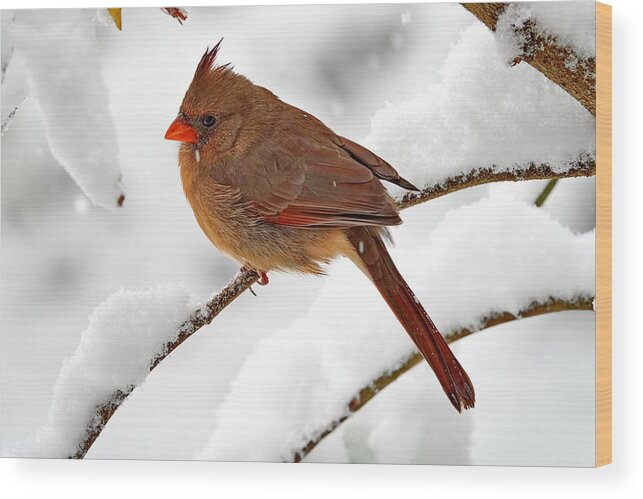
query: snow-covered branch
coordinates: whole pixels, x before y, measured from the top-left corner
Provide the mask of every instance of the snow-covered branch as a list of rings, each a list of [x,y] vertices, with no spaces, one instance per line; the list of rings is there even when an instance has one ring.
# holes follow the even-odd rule
[[[220,292],[216,294],[207,302],[195,310],[186,321],[181,324],[176,331],[175,337],[163,344],[159,352],[150,359],[148,374],[180,345],[199,329],[211,323],[216,316],[242,293],[258,280],[259,276],[254,271],[240,271]],[[135,388],[137,384],[130,384],[114,391],[109,398],[98,405],[76,450],[70,457],[77,459],[83,458],[116,410]]]
[[[381,391],[413,367],[422,362],[423,358],[419,352],[414,352],[400,363],[386,370],[358,391],[356,395],[346,403],[345,409],[340,417],[328,423],[326,429],[300,449],[293,454],[292,461],[299,462],[315,448],[320,442],[334,431],[345,421],[355,413],[361,409]],[[557,312],[575,310],[593,311],[593,298],[581,296],[575,299],[563,299],[551,298],[545,302],[535,302],[517,313],[508,312],[494,313],[483,319],[478,327],[473,328],[469,327],[461,328],[449,332],[445,337],[448,343],[452,343],[467,336],[507,322]]]
[[[18,109],[18,107],[16,104],[10,112],[7,117],[2,123],[1,125],[0,136],[3,136],[8,129]]]
[[[537,180],[575,177],[586,176],[584,177],[595,176],[596,166],[594,156],[585,153],[575,160],[568,163],[562,167],[553,168],[549,163],[536,164],[532,162],[522,165],[516,165],[510,169],[499,169],[494,166],[478,168],[467,173],[445,178],[439,183],[426,187],[419,192],[411,192],[403,195],[396,201],[401,210],[460,190],[494,182]]]
[[[122,317],[117,319],[110,316],[99,321],[108,324],[109,332],[101,331],[101,326],[92,325],[92,320],[112,297],[99,307],[90,318],[90,327],[83,334],[80,345],[72,358],[64,365],[55,389],[53,420],[57,419],[56,414],[69,398],[78,399],[78,394],[70,393],[70,388],[64,388],[72,382],[76,384],[80,381],[71,379],[78,374],[78,369],[68,369],[75,362],[84,364],[83,369],[93,371],[91,375],[92,382],[103,377],[108,387],[84,387],[81,393],[87,400],[79,401],[80,409],[72,407],[74,415],[70,416],[68,406],[64,416],[58,416],[67,428],[70,420],[77,420],[78,428],[71,430],[72,435],[62,441],[55,454],[70,455],[74,458],[83,458],[110,419],[123,402],[151,371],[182,343],[202,327],[210,323],[222,310],[256,282],[258,276],[252,272],[240,272],[225,288],[204,305],[189,313],[185,311],[186,298],[179,292],[179,298],[170,300],[170,305],[163,305],[163,315],[178,301],[181,305],[172,319],[161,320],[148,310],[158,310],[159,304],[158,290],[150,293],[140,302],[130,296],[126,302],[135,308],[131,311],[125,311],[114,307],[112,313]],[[456,191],[490,182],[511,181],[593,175],[595,168],[591,155],[556,169],[546,164],[537,165],[533,163],[510,170],[497,171],[493,167],[477,169],[459,178],[450,178],[415,195],[407,195],[397,199],[398,208],[404,209]],[[158,338],[149,344],[147,350],[133,359],[130,376],[121,375],[116,384],[108,384],[112,377],[109,373],[114,356],[123,358],[132,346],[131,332],[135,331],[140,339],[141,328],[148,330],[151,338]],[[516,314],[509,312],[488,315],[478,328],[459,328],[460,335],[503,321],[525,316],[529,313],[529,308]],[[101,333],[104,339],[110,335],[116,336],[110,345],[95,345],[105,351],[88,355],[82,350],[93,343],[86,339]],[[556,303],[575,303],[572,299],[560,297]],[[104,355],[110,358],[101,358],[97,361],[94,355]],[[180,321],[181,314],[190,315],[187,319]],[[546,308],[541,313],[554,311],[552,307]],[[59,425],[52,421],[52,429]],[[533,307],[544,306],[535,303]]]
[[[42,455],[83,458],[110,419],[123,402],[157,365],[194,333],[209,323],[225,308],[258,279],[258,275],[249,270],[237,274],[223,289],[204,304],[195,308],[190,295],[181,289],[169,286],[160,286],[146,290],[128,291],[122,290],[114,294],[96,308],[90,317],[89,326],[82,334],[80,343],[73,355],[64,363],[54,388],[54,395],[49,424],[38,436],[39,445],[48,452]],[[120,368],[116,371],[112,368],[118,358]]]
[[[551,8],[533,3],[462,3],[463,7],[468,10],[497,35],[506,51],[507,59],[514,65],[524,60],[566,91],[581,103],[592,115],[596,115],[595,89],[596,81],[595,68],[594,39],[589,37],[579,40],[574,38],[574,34],[594,34],[595,30],[588,26],[586,30],[578,24],[594,22],[594,4],[587,3],[587,16],[579,17],[578,8],[573,11],[576,28],[571,30],[564,16],[553,17]]]

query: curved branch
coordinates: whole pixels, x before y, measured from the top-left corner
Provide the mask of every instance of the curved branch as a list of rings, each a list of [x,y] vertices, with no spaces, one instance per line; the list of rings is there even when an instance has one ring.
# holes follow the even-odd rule
[[[179,328],[177,336],[174,340],[165,344],[160,354],[150,360],[150,372],[156,367],[179,346],[199,329],[211,323],[216,316],[239,296],[259,280],[259,275],[253,271],[240,271],[223,289],[202,306],[193,312],[190,316]],[[75,453],[69,457],[82,460],[110,419],[123,402],[134,390],[137,386],[131,385],[123,389],[117,390],[104,402],[96,407],[96,412],[88,424],[85,435],[78,445]]]
[[[399,209],[405,209],[456,191],[492,182],[509,181],[517,181],[582,176],[591,176],[595,174],[595,160],[587,154],[561,168],[554,169],[551,165],[531,163],[522,166],[517,165],[511,170],[502,170],[498,171],[496,167],[480,168],[464,174],[444,179],[441,183],[428,187],[417,193],[409,193],[395,201]],[[182,343],[202,327],[209,324],[222,310],[258,280],[258,275],[254,272],[240,272],[225,288],[202,307],[194,312],[186,322],[181,326],[176,340],[165,345],[162,353],[150,361],[150,372]],[[91,447],[115,412],[136,387],[132,385],[113,392],[110,398],[96,407],[95,413],[87,426],[85,435],[71,458],[82,459]]]
[[[521,165],[515,165],[510,169],[499,169],[495,166],[475,169],[468,173],[446,178],[440,183],[426,187],[419,192],[410,192],[395,201],[401,210],[457,191],[493,182],[538,180],[560,178],[578,177],[583,176],[587,177],[596,175],[596,161],[590,154],[582,154],[576,159],[567,163],[563,168],[555,168],[547,163],[536,164],[532,162]]]
[[[571,48],[560,43],[556,36],[544,34],[535,21],[530,19],[520,26],[512,26],[513,33],[522,41],[521,53],[513,62],[525,61],[552,81],[557,84],[582,104],[592,115],[596,116],[596,61],[594,57],[587,58],[581,57]],[[490,29],[495,32],[498,26],[498,21],[509,6],[507,3],[462,3],[462,6],[474,15]]]
[[[422,355],[416,351],[410,355],[398,366],[387,370],[364,387],[358,391],[357,395],[346,404],[344,414],[328,424],[319,435],[293,454],[292,461],[299,462],[315,448],[323,439],[329,435],[356,412],[360,410],[382,390],[423,360]],[[593,298],[582,296],[574,300],[568,300],[551,297],[547,302],[535,302],[516,314],[509,312],[494,313],[482,319],[478,327],[457,329],[444,336],[447,342],[452,343],[472,334],[503,323],[525,318],[562,311],[577,310],[593,311]]]

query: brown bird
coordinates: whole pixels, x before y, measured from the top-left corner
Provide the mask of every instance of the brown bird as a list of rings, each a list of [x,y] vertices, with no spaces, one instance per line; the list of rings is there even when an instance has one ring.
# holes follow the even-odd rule
[[[402,223],[397,207],[381,181],[387,181],[410,190],[418,190],[388,163],[357,143],[336,134],[311,114],[283,102],[267,89],[256,85],[227,65],[215,64],[221,41],[213,48],[204,52],[177,115],[164,138],[182,142],[179,152],[180,174],[185,194],[204,233],[216,247],[248,269],[255,269],[261,276],[261,283],[268,284],[268,271],[291,271],[323,275],[323,265],[342,255],[351,259],[374,284],[432,368],[454,407],[460,411],[474,406],[475,398],[473,384],[440,333],[395,266],[383,242],[390,237],[386,227]]]

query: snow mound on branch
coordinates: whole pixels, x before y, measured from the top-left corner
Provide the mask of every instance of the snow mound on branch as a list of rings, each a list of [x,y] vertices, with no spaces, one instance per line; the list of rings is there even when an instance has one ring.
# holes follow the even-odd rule
[[[454,352],[476,384],[476,393],[479,403],[474,410],[459,414],[441,403],[444,395],[440,387],[430,384],[430,369],[421,365],[399,378],[319,445],[308,457],[311,462],[341,462],[460,465],[561,466],[594,466],[595,371],[594,366],[595,315],[590,313],[571,311],[502,324],[481,334],[473,335],[453,344]]]
[[[427,281],[441,282],[453,302],[440,312],[439,324],[445,333],[460,327],[480,327],[480,319],[500,310],[516,314],[534,302],[543,302],[552,297],[570,301],[580,296],[591,298],[594,294],[595,235],[594,230],[578,236],[543,210],[520,201],[505,191],[490,186],[490,196],[476,203],[448,212],[440,225],[431,234],[428,253],[435,262]]]
[[[116,137],[109,108],[107,87],[101,75],[99,47],[96,35],[96,14],[94,10],[56,9],[19,11],[11,25],[11,37],[15,45],[15,56],[19,57],[25,66],[30,93],[41,109],[45,121],[47,137],[52,154],[94,203],[107,208],[115,208],[123,202],[123,190]]]
[[[442,183],[445,179],[483,167],[494,167],[496,171],[510,170],[517,165],[531,162],[548,163],[555,169],[563,171],[568,163],[585,154],[595,154],[595,119],[578,102],[536,70],[527,64],[508,67],[492,32],[481,23],[477,22],[464,30],[459,41],[452,48],[441,70],[442,81],[428,87],[425,93],[417,98],[399,105],[389,104],[375,114],[366,143],[372,150],[397,167],[403,176],[419,187]]]
[[[534,23],[532,29],[545,38],[554,37],[559,45],[571,48],[578,57],[586,59],[595,56],[595,2],[585,1],[575,1],[571,2],[530,2],[510,3],[500,16],[496,28],[496,36],[502,40],[502,47],[505,52],[507,60],[512,60],[517,56],[521,55],[523,44],[527,41],[514,31],[521,28],[531,21]]]
[[[291,326],[260,342],[245,364],[216,415],[217,425],[207,445],[196,457],[200,459],[270,461],[291,460],[296,452],[327,429],[330,423],[347,414],[346,405],[359,390],[388,369],[393,368],[413,350],[412,343],[369,281],[345,259],[333,266],[316,301],[307,313],[297,319]],[[518,312],[536,302],[545,302],[554,297],[570,299],[594,296],[594,233],[576,235],[538,208],[492,189],[491,196],[473,204],[450,211],[426,244],[391,249],[392,257],[444,335],[459,328],[478,326],[484,318],[495,312]],[[427,372],[431,384],[437,385],[436,377]],[[445,396],[439,401],[452,411]]]
[[[179,326],[187,319],[194,308],[190,295],[180,287],[171,285],[159,286],[143,290],[120,290],[109,297],[94,310],[89,318],[89,327],[82,333],[80,342],[74,354],[65,361],[55,385],[49,426],[39,434],[37,443],[38,455],[50,457],[67,457],[75,452],[98,405],[109,400],[112,394],[118,390],[124,391],[143,382],[149,373],[151,360],[161,353],[164,344],[176,338]]]

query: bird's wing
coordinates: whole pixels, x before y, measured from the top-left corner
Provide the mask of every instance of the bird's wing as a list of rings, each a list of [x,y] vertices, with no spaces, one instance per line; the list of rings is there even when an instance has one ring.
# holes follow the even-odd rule
[[[343,149],[354,159],[371,170],[377,177],[397,185],[407,190],[420,191],[412,183],[401,177],[395,169],[387,162],[366,148],[346,138],[339,136],[335,136],[331,138],[337,146]]]
[[[340,138],[342,145],[331,140],[324,144],[295,140],[290,141],[287,148],[272,154],[271,163],[260,168],[263,183],[261,187],[244,196],[249,205],[262,220],[269,223],[297,227],[346,227],[370,225],[396,225],[402,223],[396,207],[379,178],[385,178],[396,183],[405,182],[390,165],[357,144]]]

